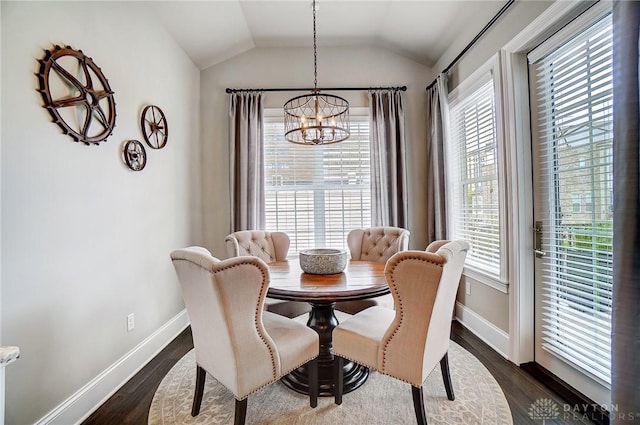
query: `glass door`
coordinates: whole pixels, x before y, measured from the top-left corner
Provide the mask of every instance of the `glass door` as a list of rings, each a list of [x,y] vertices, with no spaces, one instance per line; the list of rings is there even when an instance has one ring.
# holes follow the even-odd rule
[[[529,68],[534,175],[535,267],[535,312],[536,316],[535,361],[598,404],[610,405],[610,390],[612,279],[612,200],[612,37],[610,16],[605,16],[578,30],[557,34],[529,54]]]

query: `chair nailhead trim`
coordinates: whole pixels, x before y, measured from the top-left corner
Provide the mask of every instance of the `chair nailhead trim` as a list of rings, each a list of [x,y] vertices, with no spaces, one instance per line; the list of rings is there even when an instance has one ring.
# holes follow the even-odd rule
[[[400,319],[397,326],[396,326],[391,335],[384,344],[382,351],[382,370],[386,369],[386,351],[388,346],[391,341],[396,335],[404,320],[404,304],[402,299],[398,291],[397,285],[395,280],[391,278],[391,282],[389,282],[389,286],[394,290],[391,292],[396,294],[398,299],[396,305],[396,311],[399,311]],[[440,263],[423,259],[416,256],[408,256],[401,260],[403,261],[408,260],[416,260],[425,262],[430,263],[442,268],[444,263]],[[401,262],[396,262],[393,266],[389,273],[392,276],[396,268]]]
[[[277,372],[275,364],[275,354],[270,346],[267,342],[265,337],[261,331],[258,325],[258,321],[259,315],[262,315],[262,309],[256,307],[254,315],[254,324],[262,340],[269,351],[271,359],[272,368],[274,379],[277,377]],[[265,289],[268,285],[267,277],[261,269],[261,273],[263,277],[263,284],[261,288],[260,295],[261,299],[262,298],[266,297]]]
[[[251,391],[246,395],[240,399],[237,399],[240,401],[245,399],[251,395],[276,382],[280,380],[282,377],[296,369],[304,365],[314,359],[318,356],[314,356],[301,363],[289,370],[283,373],[278,377],[277,374],[274,379],[263,385]]]
[[[354,359],[336,352],[333,354],[336,355],[345,359],[362,365],[378,372],[385,375],[414,386],[417,386],[407,380],[388,373],[382,370],[379,370],[377,367],[369,365],[359,362],[358,361]],[[418,388],[422,387],[422,385],[419,387]]]
[[[275,364],[275,356],[273,350],[267,342],[265,337],[258,326],[258,315],[262,314],[262,310],[256,307],[256,309],[254,312],[254,324],[258,333],[258,334],[268,350],[271,358],[272,372],[275,380],[278,375]],[[255,266],[255,264],[251,262],[240,262],[235,264],[218,269],[220,271],[234,268],[246,264],[250,265]],[[262,275],[262,279],[263,283],[261,287],[260,294],[262,298],[265,293],[265,288],[269,286],[265,284],[266,280],[266,275],[262,269],[259,269]]]

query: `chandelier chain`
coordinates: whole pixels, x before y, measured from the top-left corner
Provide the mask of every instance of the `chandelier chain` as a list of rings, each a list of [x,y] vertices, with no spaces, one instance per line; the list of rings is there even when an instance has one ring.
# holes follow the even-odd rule
[[[285,139],[289,142],[304,145],[321,145],[337,143],[347,139],[350,135],[349,124],[349,104],[347,100],[341,97],[330,94],[320,94],[317,85],[317,39],[316,16],[316,0],[312,0],[313,20],[314,87],[309,94],[294,97],[284,104],[284,121]]]
[[[316,4],[315,0],[313,0],[312,8],[313,10],[313,38],[314,60],[314,90],[317,90],[317,55],[316,32]]]

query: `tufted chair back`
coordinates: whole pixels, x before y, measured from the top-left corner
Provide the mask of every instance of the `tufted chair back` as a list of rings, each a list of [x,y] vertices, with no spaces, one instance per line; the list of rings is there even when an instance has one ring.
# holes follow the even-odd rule
[[[278,261],[285,261],[287,257],[290,244],[289,236],[283,232],[272,232],[257,230],[247,230],[231,233],[225,239],[228,257],[242,257],[251,256],[259,258],[267,263]],[[265,310],[291,318],[307,313],[311,310],[310,304],[302,302],[277,300],[267,297],[265,301]]]
[[[267,263],[286,260],[290,244],[290,240],[287,234],[283,232],[272,232],[256,230],[246,230],[232,233],[225,238],[227,253],[230,257],[243,256],[254,256],[260,258]]]
[[[361,260],[374,261],[384,263],[394,254],[408,249],[410,232],[405,229],[394,227],[374,227],[370,228],[356,229],[349,232],[347,239],[347,244],[353,260]],[[392,296],[390,294],[380,297],[351,301],[343,301],[337,303],[335,309],[351,314],[355,314],[369,307],[374,306],[381,305],[386,307],[393,308],[394,302]]]
[[[408,230],[395,227],[370,227],[372,228],[355,229],[350,232],[347,237],[347,244],[351,253],[351,258],[355,260],[364,260],[381,262],[385,263],[394,254],[408,249],[410,233]]]

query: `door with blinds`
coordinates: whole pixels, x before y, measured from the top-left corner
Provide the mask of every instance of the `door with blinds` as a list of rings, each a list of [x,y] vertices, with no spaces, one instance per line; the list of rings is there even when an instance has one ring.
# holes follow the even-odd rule
[[[595,402],[608,406],[610,402],[610,391],[612,283],[612,215],[613,211],[612,150],[612,39],[610,14],[568,25],[528,55],[531,99],[532,149],[534,174],[535,292],[536,333],[535,352],[536,362]]]

